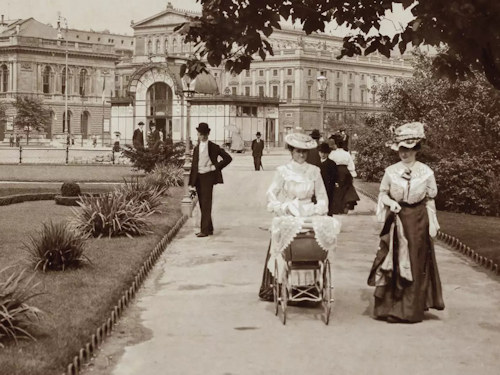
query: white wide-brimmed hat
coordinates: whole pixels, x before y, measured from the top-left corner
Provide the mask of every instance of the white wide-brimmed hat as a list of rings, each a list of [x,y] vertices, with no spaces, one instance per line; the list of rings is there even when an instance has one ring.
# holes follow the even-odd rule
[[[419,122],[413,122],[409,123],[406,123],[395,129],[392,141],[388,142],[388,146],[390,146],[392,150],[398,151],[400,147],[403,147],[411,149],[421,142],[425,138],[424,125]]]
[[[285,142],[289,145],[295,148],[302,149],[307,149],[307,150],[316,148],[317,144],[315,140],[310,136],[306,134],[302,133],[292,133],[285,136]]]

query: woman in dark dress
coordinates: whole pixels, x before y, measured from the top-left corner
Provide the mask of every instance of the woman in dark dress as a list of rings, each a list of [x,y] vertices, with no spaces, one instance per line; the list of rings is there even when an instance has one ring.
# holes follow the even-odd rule
[[[426,165],[416,160],[416,155],[420,147],[420,141],[425,138],[423,125],[419,123],[407,123],[396,129],[394,139],[391,148],[398,151],[401,161],[387,168],[381,183],[377,211],[378,220],[385,222],[380,238],[380,245],[368,279],[368,284],[375,287],[375,297],[374,314],[377,319],[384,319],[391,323],[410,323],[419,322],[424,319],[424,312],[430,308],[440,310],[444,309],[440,279],[436,261],[432,237],[436,235],[439,228],[437,220],[434,199],[437,193],[437,187],[433,171]]]

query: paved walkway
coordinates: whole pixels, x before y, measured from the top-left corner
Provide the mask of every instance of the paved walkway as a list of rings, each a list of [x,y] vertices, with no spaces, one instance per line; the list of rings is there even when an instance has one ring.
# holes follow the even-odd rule
[[[288,156],[272,155],[264,158],[265,172],[252,172],[251,156],[238,154],[224,173],[225,184],[216,187],[214,216],[215,236],[201,239],[194,237],[194,222],[188,222],[168,248],[138,296],[136,302],[128,311],[92,366],[92,374],[136,375],[171,374],[215,374],[222,375],[291,374],[340,375],[387,374],[498,374],[498,354],[500,347],[500,283],[488,273],[478,268],[456,252],[437,246],[436,251],[443,285],[446,308],[443,312],[430,311],[425,322],[412,325],[393,325],[371,318],[373,289],[366,285],[366,279],[377,247],[379,226],[372,215],[374,204],[364,196],[354,213],[342,217],[343,225],[336,254],[332,256],[336,299],[329,327],[321,321],[321,308],[290,307],[286,327],[274,316],[272,303],[262,302],[257,297],[269,235],[266,229],[272,218],[265,210],[264,193],[272,178],[274,167],[287,160]]]

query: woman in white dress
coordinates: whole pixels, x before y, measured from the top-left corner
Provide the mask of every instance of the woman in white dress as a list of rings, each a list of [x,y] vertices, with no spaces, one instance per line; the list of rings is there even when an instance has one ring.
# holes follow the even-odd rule
[[[384,319],[391,323],[403,322],[408,323],[421,322],[424,318],[424,312],[430,308],[440,310],[444,309],[440,279],[436,261],[432,237],[436,235],[439,228],[436,216],[434,198],[437,194],[437,187],[433,171],[426,165],[416,160],[417,152],[420,148],[420,141],[425,138],[423,124],[419,123],[409,123],[401,126],[395,130],[395,137],[391,145],[392,149],[398,151],[401,161],[386,168],[380,187],[377,211],[377,217],[385,224],[380,236],[380,245],[368,279],[368,284],[375,287],[375,299],[374,314],[377,319]]]
[[[281,253],[293,240],[298,233],[314,229],[316,241],[326,251],[334,251],[336,244],[336,237],[340,230],[340,222],[335,218],[327,216],[328,210],[328,199],[320,170],[317,166],[306,163],[307,151],[317,147],[316,142],[308,135],[301,133],[293,133],[286,136],[285,140],[291,153],[292,160],[284,165],[278,167],[272,183],[267,192],[268,210],[275,214],[271,227],[271,240],[265,264],[262,283],[259,294],[260,298],[271,301],[274,297],[271,285],[276,259],[278,263],[278,272],[282,275],[282,270],[286,266]]]

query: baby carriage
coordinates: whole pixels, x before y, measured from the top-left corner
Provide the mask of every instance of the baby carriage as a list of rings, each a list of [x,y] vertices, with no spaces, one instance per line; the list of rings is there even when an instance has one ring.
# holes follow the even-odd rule
[[[278,275],[278,262],[276,259],[273,281],[273,289],[275,313],[277,316],[281,307],[281,319],[283,324],[286,324],[287,310],[287,306],[288,302],[299,302],[304,301],[321,302],[323,309],[323,316],[325,324],[328,325],[333,300],[332,295],[331,274],[330,263],[328,259],[328,252],[321,248],[317,242],[313,231],[298,234],[289,246],[284,249],[282,253],[286,266],[280,278]]]

